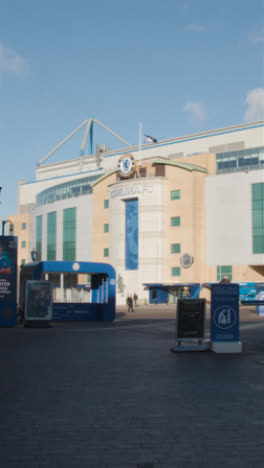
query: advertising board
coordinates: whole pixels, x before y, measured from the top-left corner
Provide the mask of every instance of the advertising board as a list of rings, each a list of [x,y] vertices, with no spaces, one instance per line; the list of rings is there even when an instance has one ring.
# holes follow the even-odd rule
[[[239,285],[231,283],[229,284],[211,284],[211,342],[239,342]]]
[[[25,318],[27,321],[31,321],[35,320],[40,321],[50,321],[52,318],[53,304],[52,283],[47,281],[27,281],[26,286]]]
[[[178,299],[177,305],[176,328],[176,334],[178,340],[201,340],[204,338],[205,320],[205,315],[206,307],[205,299]]]
[[[15,326],[17,321],[17,236],[0,236],[0,327],[11,326]]]

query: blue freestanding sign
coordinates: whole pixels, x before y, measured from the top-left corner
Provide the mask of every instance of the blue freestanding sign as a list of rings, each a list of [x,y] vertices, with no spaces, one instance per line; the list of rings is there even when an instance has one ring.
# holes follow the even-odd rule
[[[211,339],[212,343],[219,342],[239,342],[239,284],[211,284]]]
[[[15,326],[17,321],[17,237],[13,236],[0,236],[0,327],[6,327]]]

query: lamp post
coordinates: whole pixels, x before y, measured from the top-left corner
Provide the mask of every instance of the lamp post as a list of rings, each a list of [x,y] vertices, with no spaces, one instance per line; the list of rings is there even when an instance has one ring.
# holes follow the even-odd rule
[[[10,223],[10,230],[13,230],[13,225],[11,221],[9,220],[2,220],[2,236],[6,235],[5,234],[5,225],[6,223]]]
[[[35,248],[33,248],[31,252],[31,256],[32,262],[36,262],[37,258],[37,252]]]

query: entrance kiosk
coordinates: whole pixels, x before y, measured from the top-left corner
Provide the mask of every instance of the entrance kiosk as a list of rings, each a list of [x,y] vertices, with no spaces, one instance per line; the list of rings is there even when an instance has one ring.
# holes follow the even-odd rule
[[[26,282],[29,280],[40,281],[46,279],[52,282],[49,278],[55,275],[61,279],[60,287],[62,293],[60,302],[53,301],[53,312],[52,321],[113,321],[115,317],[116,285],[116,276],[114,268],[110,264],[93,262],[49,261],[42,261],[21,266],[20,281],[20,306],[25,312],[25,302]],[[91,302],[82,302],[66,301],[64,288],[64,276],[82,274],[90,275],[91,279]]]

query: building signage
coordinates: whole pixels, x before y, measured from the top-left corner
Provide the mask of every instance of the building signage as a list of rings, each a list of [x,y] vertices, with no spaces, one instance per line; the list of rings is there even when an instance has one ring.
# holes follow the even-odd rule
[[[136,167],[136,162],[134,156],[131,154],[125,154],[119,159],[118,164],[118,170],[121,177],[127,178],[131,176],[135,171]]]
[[[239,341],[239,284],[211,284],[211,341],[214,342],[220,341],[221,342],[235,342]]]
[[[0,236],[0,326],[12,326],[16,325],[17,317],[17,237],[13,236]]]
[[[143,193],[152,193],[152,185],[135,185],[137,186],[132,186],[118,189],[112,190],[110,193],[110,197],[113,198],[129,195],[133,195]]]

